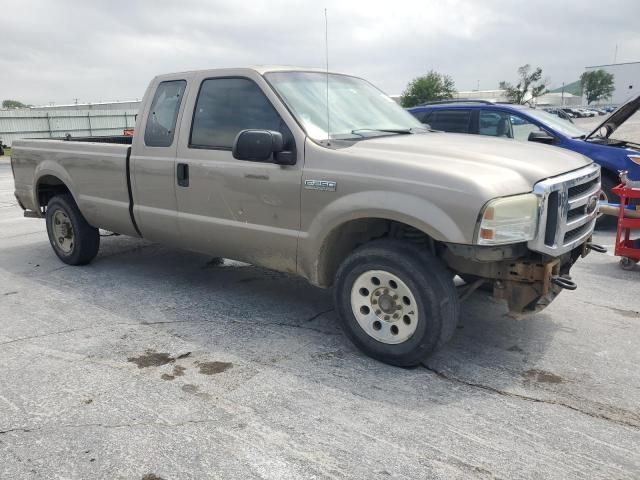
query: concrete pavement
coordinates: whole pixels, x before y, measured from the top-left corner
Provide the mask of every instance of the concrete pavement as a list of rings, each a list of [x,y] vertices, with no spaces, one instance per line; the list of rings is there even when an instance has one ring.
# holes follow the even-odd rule
[[[342,335],[332,308],[330,294],[286,275],[227,261],[221,267],[207,257],[125,237],[103,237],[99,256],[89,267],[66,267],[52,253],[42,220],[24,219],[13,198],[9,163],[0,159],[0,478],[121,479],[243,478],[574,478],[631,479],[640,477],[640,299],[640,271],[622,271],[613,256],[592,254],[572,270],[579,289],[563,293],[546,311],[518,322],[504,317],[504,309],[478,293],[463,305],[461,323],[452,342],[426,362],[425,368],[401,369],[383,365],[360,354]],[[612,244],[612,232],[598,234],[599,242]]]

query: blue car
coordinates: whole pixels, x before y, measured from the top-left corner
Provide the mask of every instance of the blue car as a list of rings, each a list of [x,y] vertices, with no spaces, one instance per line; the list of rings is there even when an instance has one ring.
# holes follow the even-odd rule
[[[486,135],[522,141],[530,141],[553,145],[580,153],[592,159],[601,166],[602,175],[603,201],[617,202],[617,197],[611,190],[618,182],[618,171],[627,170],[631,179],[640,181],[640,138],[626,139],[615,139],[610,136],[640,108],[640,95],[623,105],[615,111],[590,133],[584,131],[569,121],[542,110],[519,105],[467,100],[436,102],[413,107],[407,110],[422,122],[429,125],[432,129],[448,132]]]

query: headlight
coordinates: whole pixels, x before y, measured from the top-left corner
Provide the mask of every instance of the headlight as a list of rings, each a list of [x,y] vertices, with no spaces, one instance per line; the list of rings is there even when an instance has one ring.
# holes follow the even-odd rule
[[[488,202],[484,208],[476,236],[477,244],[486,245],[507,244],[528,241],[533,239],[536,233],[538,214],[538,197],[533,193],[495,199]]]

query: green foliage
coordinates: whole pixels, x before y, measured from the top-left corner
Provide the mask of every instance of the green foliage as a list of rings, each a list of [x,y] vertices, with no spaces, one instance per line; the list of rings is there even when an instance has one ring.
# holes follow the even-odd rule
[[[402,95],[400,100],[402,106],[406,108],[418,105],[425,102],[450,99],[454,97],[456,91],[454,82],[450,76],[438,73],[432,70],[425,75],[416,78],[411,81]]]
[[[605,70],[600,69],[595,71],[585,72],[581,75],[580,80],[584,94],[585,94],[588,104],[603,99],[607,99],[611,97],[614,91],[614,75],[605,71]]]
[[[6,99],[8,100],[3,100],[2,104],[2,108],[7,109],[15,109],[26,108],[29,106],[18,101],[14,100]]]
[[[539,67],[532,72],[529,63],[518,68],[518,75],[519,79],[518,83],[514,86],[506,81],[500,82],[500,87],[506,91],[506,95],[509,101],[516,104],[530,103],[536,98],[548,92],[545,84],[546,80],[542,80],[542,69]]]

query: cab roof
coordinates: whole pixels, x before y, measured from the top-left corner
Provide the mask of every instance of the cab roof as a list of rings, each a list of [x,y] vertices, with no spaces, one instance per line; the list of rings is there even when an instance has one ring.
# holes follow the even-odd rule
[[[286,65],[255,65],[257,66],[231,67],[193,70],[180,72],[169,73],[156,76],[156,78],[161,80],[165,78],[176,78],[176,76],[189,76],[198,73],[208,73],[215,75],[223,74],[226,72],[232,73],[236,75],[245,72],[255,72],[261,75],[273,72],[295,71],[304,72],[311,72],[326,73],[325,69],[310,67]],[[339,72],[329,71],[330,74],[342,74]]]

